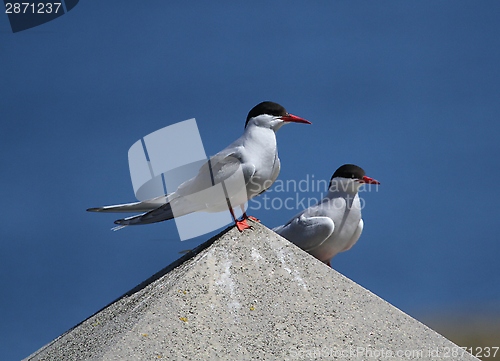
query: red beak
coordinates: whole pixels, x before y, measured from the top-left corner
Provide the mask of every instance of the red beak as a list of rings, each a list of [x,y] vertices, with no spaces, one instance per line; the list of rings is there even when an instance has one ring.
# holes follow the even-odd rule
[[[376,185],[380,184],[380,182],[374,179],[367,176],[363,176],[362,180],[360,180],[361,183],[374,184],[378,184]]]
[[[296,116],[292,114],[287,114],[286,116],[282,116],[281,119],[286,122],[293,122],[298,123],[313,124],[307,120],[300,117]]]

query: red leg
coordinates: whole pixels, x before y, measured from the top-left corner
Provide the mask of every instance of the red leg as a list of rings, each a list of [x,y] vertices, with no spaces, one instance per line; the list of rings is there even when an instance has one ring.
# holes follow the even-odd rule
[[[241,220],[237,220],[231,207],[229,210],[231,214],[236,226],[241,233],[244,229],[248,229],[251,228],[248,224],[245,217]]]

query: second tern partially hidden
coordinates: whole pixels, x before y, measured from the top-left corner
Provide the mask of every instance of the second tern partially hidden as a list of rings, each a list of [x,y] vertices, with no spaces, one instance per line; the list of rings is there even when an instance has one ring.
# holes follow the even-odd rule
[[[284,225],[274,228],[273,230],[329,266],[331,258],[341,252],[349,250],[358,240],[363,229],[364,223],[361,217],[361,206],[358,191],[363,184],[380,184],[378,181],[367,176],[362,168],[352,164],[345,164],[336,170],[330,181],[328,195],[316,205],[308,208],[295,216]]]
[[[312,124],[307,120],[289,113],[281,105],[266,100],[252,108],[248,114],[243,135],[224,149],[209,159],[200,169],[197,175],[181,184],[175,192],[149,200],[138,202],[93,208],[87,210],[93,212],[146,212],[141,214],[115,221],[116,229],[131,225],[136,225],[160,222],[198,211],[217,212],[229,209],[237,228],[241,231],[250,227],[245,219],[249,218],[244,211],[242,220],[237,220],[232,207],[243,206],[245,202],[268,189],[275,182],[280,170],[280,161],[278,157],[275,133],[285,124],[290,122]],[[225,197],[213,196],[213,192],[202,192],[217,184],[223,184]]]

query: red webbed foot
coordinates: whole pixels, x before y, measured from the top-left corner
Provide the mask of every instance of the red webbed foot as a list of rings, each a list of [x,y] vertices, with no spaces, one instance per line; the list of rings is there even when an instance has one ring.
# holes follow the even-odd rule
[[[241,232],[246,229],[250,229],[251,228],[248,224],[245,218],[241,220],[236,220],[235,223],[236,226],[240,232]]]

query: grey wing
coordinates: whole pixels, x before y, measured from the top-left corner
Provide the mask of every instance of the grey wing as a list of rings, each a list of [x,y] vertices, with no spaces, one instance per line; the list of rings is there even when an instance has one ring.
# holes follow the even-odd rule
[[[211,157],[200,169],[197,176],[181,184],[175,193],[180,196],[196,193],[207,189],[224,181],[234,178],[235,174],[241,176],[245,185],[249,183],[255,171],[255,166],[244,162],[238,151],[233,149],[233,150],[227,152],[223,151]]]
[[[312,216],[306,217],[303,213],[299,216],[295,217],[288,223],[283,226],[277,227],[274,230],[279,234],[304,250],[309,251],[323,244],[331,235],[335,228],[333,220],[328,217],[322,216]]]
[[[110,213],[117,212],[115,213],[124,212],[144,212],[152,210],[157,208],[167,202],[167,195],[162,195],[145,201],[122,204],[106,206],[90,208],[86,211],[93,212],[97,212]]]
[[[174,216],[170,202],[155,209],[145,213],[117,220],[114,223],[123,227],[126,226],[132,225],[147,224],[159,222],[167,220],[172,219]],[[116,227],[115,230],[122,228],[120,227]]]
[[[196,198],[195,202],[200,202],[200,208],[195,210],[205,210],[211,212],[218,212],[227,209],[227,201],[228,199],[233,207],[243,204],[248,200],[249,196],[247,191],[247,187],[255,173],[256,170],[254,165],[248,162],[244,162],[241,156],[238,147],[229,152],[222,152],[210,158],[208,162],[200,170],[198,176],[182,184],[175,194],[181,197],[198,194],[190,199]],[[212,191],[199,193],[213,186],[217,186]]]

